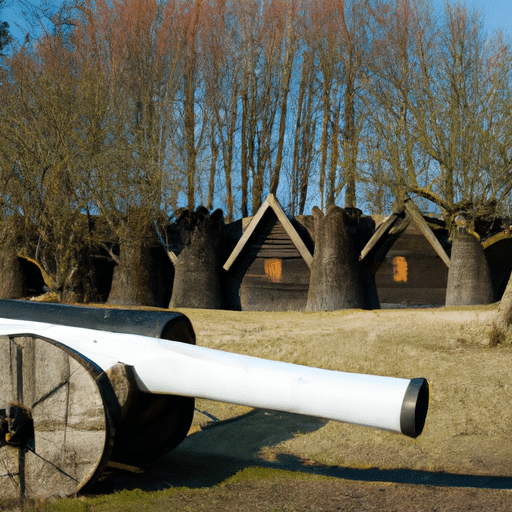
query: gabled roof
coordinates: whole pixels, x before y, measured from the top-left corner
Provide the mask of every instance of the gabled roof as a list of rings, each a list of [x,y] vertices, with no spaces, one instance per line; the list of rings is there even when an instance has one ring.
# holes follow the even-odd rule
[[[405,209],[419,229],[448,268],[450,267],[450,259],[442,246],[424,218],[419,209],[410,198],[406,194],[405,203]],[[403,214],[403,209],[400,213],[395,213],[388,217],[386,221],[381,224],[370,240],[363,249],[360,256],[361,261],[369,254],[371,250],[385,238],[395,223]]]
[[[274,213],[309,268],[311,268],[313,257],[300,236],[282,209],[279,203],[273,194],[269,194],[255,216],[254,216],[223,267],[225,270],[229,270],[246,245],[253,234],[257,229],[264,215],[270,208]]]

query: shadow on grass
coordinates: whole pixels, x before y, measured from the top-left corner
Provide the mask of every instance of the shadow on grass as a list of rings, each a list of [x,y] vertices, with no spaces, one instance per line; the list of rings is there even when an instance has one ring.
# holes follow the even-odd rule
[[[252,467],[283,470],[356,481],[397,483],[427,486],[496,489],[512,489],[512,477],[502,477],[448,473],[437,473],[419,470],[366,468],[358,469],[317,464],[292,455],[280,454],[275,461],[264,460],[260,454],[264,448],[276,445],[301,433],[313,432],[328,423],[321,419],[272,411],[254,410],[244,415],[215,424],[189,436],[178,448],[146,467],[144,478],[114,474],[107,481],[97,482],[86,494],[104,494],[126,489],[141,489],[147,491],[163,490],[172,487],[203,488],[220,484],[242,470]]]

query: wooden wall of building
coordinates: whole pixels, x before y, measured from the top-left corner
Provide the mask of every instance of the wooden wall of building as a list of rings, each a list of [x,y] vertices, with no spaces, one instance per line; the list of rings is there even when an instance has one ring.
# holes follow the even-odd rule
[[[251,241],[250,248],[243,256],[251,262],[242,281],[240,291],[241,306],[242,310],[280,311],[295,310],[304,310],[306,303],[309,284],[310,270],[297,249],[279,221],[269,212],[262,221],[263,228],[255,236],[255,240]]]
[[[445,300],[448,272],[447,267],[415,224],[411,223],[398,240],[394,243],[376,274],[376,281],[380,304],[429,305],[443,305]]]

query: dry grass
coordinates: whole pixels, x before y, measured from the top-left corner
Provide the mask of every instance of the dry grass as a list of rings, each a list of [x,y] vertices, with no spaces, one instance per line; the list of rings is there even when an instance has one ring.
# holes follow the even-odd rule
[[[408,378],[427,377],[431,387],[431,403],[424,433],[416,440],[390,433],[333,422],[307,421],[285,440],[262,442],[258,455],[270,460],[291,456],[325,465],[355,468],[374,467],[385,469],[403,468],[426,471],[488,475],[510,475],[512,470],[512,446],[509,442],[512,422],[512,379],[510,375],[512,364],[512,346],[489,347],[486,332],[495,311],[493,307],[482,308],[411,310],[351,311],[316,313],[215,313],[191,310],[186,312],[195,325],[199,344],[230,351],[338,370]],[[222,419],[238,413],[235,407],[200,400],[197,407]],[[195,423],[200,426],[209,419],[197,413]]]
[[[354,485],[368,497],[403,495],[408,502],[431,488],[452,489],[450,496],[462,495],[460,503],[506,503],[511,492],[492,490],[498,488],[512,489],[512,446],[510,439],[512,420],[512,346],[490,347],[487,334],[496,306],[483,307],[307,313],[268,313],[185,310],[195,327],[198,344],[227,351],[339,370],[409,378],[426,377],[431,385],[431,403],[424,432],[416,441],[397,434],[323,420],[200,400],[190,435],[175,451],[146,468],[146,477],[140,481],[117,477],[93,489],[94,494],[127,488],[139,488],[150,491],[183,487],[179,499],[166,496],[154,510],[187,510],[184,503],[192,510],[216,510],[213,500],[241,479],[247,483],[239,498],[255,505],[255,489],[263,486],[257,499],[267,503],[282,475],[275,475],[272,471],[289,471],[287,478],[321,478],[347,490]],[[251,508],[255,510],[318,510],[311,506],[286,507]],[[257,484],[250,468],[265,471],[265,484]],[[75,510],[101,510],[96,498],[86,498],[87,507]],[[408,510],[434,510],[423,504]],[[146,500],[158,502],[157,494],[151,493]],[[463,487],[471,488],[473,494],[458,492]],[[315,488],[315,481],[308,481],[304,488]],[[113,496],[110,510],[125,510],[115,506]],[[481,498],[475,497],[476,488],[482,488]],[[438,510],[462,510],[467,508],[442,508]],[[398,506],[390,506],[389,510],[403,510]]]

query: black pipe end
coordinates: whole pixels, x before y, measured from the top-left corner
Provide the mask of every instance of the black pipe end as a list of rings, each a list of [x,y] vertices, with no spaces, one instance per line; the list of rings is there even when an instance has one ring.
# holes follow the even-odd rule
[[[414,438],[418,437],[422,433],[425,423],[428,410],[429,400],[429,386],[427,380],[423,378],[416,378],[411,380],[405,394],[402,406],[400,418],[400,424],[401,432],[405,435]]]

